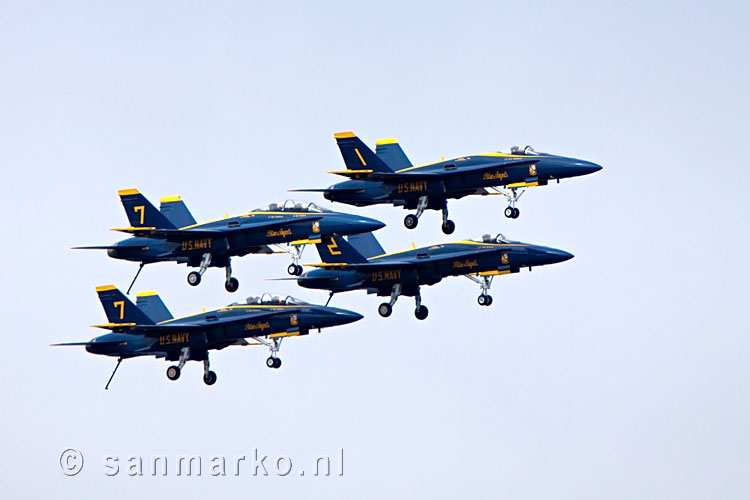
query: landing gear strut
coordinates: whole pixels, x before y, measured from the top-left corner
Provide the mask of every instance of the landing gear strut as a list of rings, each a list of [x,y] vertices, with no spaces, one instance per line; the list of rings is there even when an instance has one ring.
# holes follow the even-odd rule
[[[477,301],[480,306],[490,306],[493,301],[492,297],[488,293],[491,286],[492,280],[494,276],[486,276],[476,277],[469,275],[464,275],[469,279],[479,284],[481,291]]]
[[[209,266],[211,262],[212,257],[210,253],[203,254],[199,269],[199,271],[192,271],[188,274],[187,279],[188,283],[192,286],[196,286],[200,284],[202,277],[206,270]]]
[[[305,247],[305,245],[298,245],[294,246],[293,250],[283,250],[291,255],[293,262],[288,266],[287,271],[289,275],[295,276],[299,276],[303,273],[303,269],[299,262]]]
[[[206,385],[212,385],[216,382],[217,378],[216,372],[210,371],[210,365],[209,361],[208,354],[206,354],[206,358],[203,362],[204,366],[204,371],[203,380]]]
[[[448,214],[447,201],[445,205],[442,209],[442,230],[444,234],[451,234],[455,231],[455,226],[454,222],[448,219]]]
[[[517,187],[509,188],[509,191],[498,190],[498,192],[504,195],[508,201],[509,205],[504,211],[504,215],[508,218],[517,219],[520,215],[520,210],[516,208],[516,204],[521,197],[525,191],[525,189],[519,192]]]
[[[266,362],[267,367],[271,368],[276,369],[280,368],[282,361],[278,356],[278,352],[280,348],[281,342],[284,338],[271,338],[267,340],[259,337],[253,337],[256,341],[268,347],[271,353]]]
[[[232,293],[238,290],[239,284],[238,280],[231,276],[231,261],[228,257],[227,264],[225,268],[226,275],[225,288],[228,292]]]
[[[173,365],[168,368],[166,373],[169,380],[173,381],[178,379],[181,374],[181,370],[184,366],[190,355],[190,347],[183,347],[181,351],[178,363],[178,365]]]
[[[418,287],[415,297],[415,302],[416,306],[415,309],[415,317],[419,320],[423,320],[427,318],[429,312],[426,306],[421,305],[421,295]]]
[[[399,283],[393,286],[391,297],[389,302],[380,304],[378,308],[378,313],[383,317],[389,317],[392,313],[392,307],[396,302],[398,298],[401,294],[402,285]]]
[[[404,224],[407,229],[413,229],[417,227],[418,223],[418,219],[420,218],[428,204],[428,196],[420,196],[417,207],[417,211],[415,215],[409,214],[404,219]]]

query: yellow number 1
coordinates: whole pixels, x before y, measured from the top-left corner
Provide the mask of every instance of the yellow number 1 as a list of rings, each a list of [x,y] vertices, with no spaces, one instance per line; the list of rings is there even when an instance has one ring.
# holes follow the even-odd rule
[[[134,210],[136,213],[140,212],[140,225],[143,225],[144,223],[145,206],[136,206],[135,205]]]
[[[120,310],[120,318],[121,320],[124,319],[124,301],[117,301],[113,303],[114,307],[119,308]]]

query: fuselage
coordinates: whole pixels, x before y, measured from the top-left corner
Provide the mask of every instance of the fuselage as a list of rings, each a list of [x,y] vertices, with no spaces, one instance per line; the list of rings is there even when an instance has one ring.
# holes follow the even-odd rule
[[[442,208],[442,202],[467,196],[485,188],[496,187],[526,187],[546,184],[551,180],[556,180],[584,175],[600,170],[601,166],[591,162],[574,158],[543,154],[522,154],[488,153],[457,158],[403,169],[395,172],[402,175],[394,182],[377,179],[367,179],[366,175],[332,185],[324,193],[324,197],[331,201],[360,206],[389,203],[411,209],[415,208],[420,197],[427,196],[431,203],[427,208]],[[414,180],[408,179],[407,175],[414,175]],[[491,168],[483,169],[483,164]]]
[[[361,289],[376,291],[380,295],[388,295],[393,285],[398,283],[405,287],[404,295],[410,295],[408,290],[423,285],[431,285],[437,283],[446,277],[482,273],[503,274],[517,272],[523,267],[533,267],[556,263],[571,259],[573,255],[562,250],[519,242],[497,243],[489,243],[470,241],[441,244],[382,255],[368,259],[368,264],[377,264],[377,266],[362,266],[356,269],[316,269],[303,274],[298,281],[299,285],[306,288],[323,289],[337,292]]]

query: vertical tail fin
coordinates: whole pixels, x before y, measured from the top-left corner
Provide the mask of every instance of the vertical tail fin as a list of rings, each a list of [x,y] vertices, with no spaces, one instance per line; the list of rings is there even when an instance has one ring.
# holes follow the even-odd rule
[[[364,263],[368,260],[353,247],[341,236],[334,236],[329,238],[323,238],[320,243],[316,243],[316,247],[321,259],[325,263],[335,263],[339,264],[346,263]]]
[[[186,205],[179,196],[173,196],[169,197],[165,197],[160,200],[160,211],[175,227],[180,228],[196,224],[196,222]]]
[[[372,232],[367,233],[363,233],[351,235],[347,237],[348,243],[357,251],[366,258],[368,259],[386,253]]]
[[[137,293],[136,305],[144,314],[157,323],[158,323],[172,319],[174,318],[157,293],[153,291],[146,292]]]
[[[348,170],[371,170],[374,172],[390,173],[394,171],[384,162],[352,132],[343,132],[334,134],[342,156]]]
[[[376,155],[391,168],[396,171],[403,169],[409,168],[413,166],[396,139],[390,138],[376,141]]]
[[[132,227],[153,227],[159,229],[176,229],[175,225],[173,224],[160,212],[136,189],[126,189],[118,192],[127,216]]]
[[[127,298],[122,292],[113,285],[97,286],[96,289],[97,293],[110,323],[154,324],[154,321],[150,318]]]

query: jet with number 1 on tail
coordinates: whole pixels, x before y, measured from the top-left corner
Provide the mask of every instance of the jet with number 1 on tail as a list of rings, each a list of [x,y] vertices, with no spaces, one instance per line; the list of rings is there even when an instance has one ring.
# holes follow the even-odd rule
[[[278,353],[283,338],[307,335],[312,330],[348,324],[360,320],[362,315],[348,310],[311,304],[289,296],[283,298],[269,294],[249,298],[243,303],[234,303],[219,309],[174,319],[156,292],[139,293],[135,305],[112,284],[95,288],[107,316],[108,323],[92,326],[111,331],[86,342],[63,343],[52,346],[84,346],[89,353],[117,357],[118,362],[105,388],[109,386],[122,360],[142,356],[153,356],[178,363],[167,368],[167,378],[177,380],[185,363],[190,360],[203,362],[204,370],[203,379],[205,384],[213,385],[218,377],[209,366],[209,351],[233,346],[264,345],[272,352],[265,364],[270,368],[278,368],[282,365]]]
[[[373,235],[369,233],[349,237],[348,241],[341,237],[327,238],[315,245],[323,263],[310,265],[319,268],[307,272],[296,279],[299,285],[306,288],[329,290],[329,300],[336,293],[355,290],[366,290],[379,296],[390,296],[390,301],[379,304],[378,313],[385,318],[391,315],[392,308],[399,296],[403,295],[415,297],[415,317],[420,320],[426,319],[429,310],[421,303],[420,287],[437,284],[444,278],[454,276],[465,276],[480,285],[479,306],[490,306],[493,301],[488,292],[495,276],[519,272],[524,267],[529,268],[558,263],[571,259],[573,255],[562,250],[509,240],[499,233],[496,237],[485,235],[480,242],[471,240],[438,244],[386,254]]]
[[[507,199],[508,205],[504,213],[507,218],[518,218],[520,211],[515,205],[527,187],[547,185],[550,181],[585,175],[601,170],[601,166],[584,160],[537,152],[529,146],[512,148],[510,153],[494,153],[470,155],[417,166],[413,166],[395,139],[377,140],[375,153],[352,132],[342,132],[334,135],[347,169],[328,172],[350,178],[324,189],[297,189],[291,191],[308,192],[321,192],[327,200],[361,207],[378,204],[390,204],[417,211],[404,217],[404,225],[409,229],[415,229],[424,210],[442,210],[442,232],[452,234],[456,226],[448,217],[448,200],[474,195],[501,195]]]
[[[180,197],[162,198],[159,211],[136,188],[118,191],[131,227],[114,229],[134,236],[110,246],[74,247],[78,249],[105,249],[111,258],[140,262],[140,267],[127,292],[128,294],[144,264],[171,261],[200,269],[188,274],[187,281],[192,286],[197,286],[208,267],[224,267],[226,272],[225,288],[229,292],[236,292],[240,283],[231,275],[231,258],[254,253],[276,253],[267,245],[275,245],[291,255],[293,261],[287,270],[290,275],[300,275],[304,269],[298,263],[305,245],[315,243],[325,236],[355,234],[377,230],[385,226],[382,222],[369,218],[326,210],[312,203],[298,203],[288,200],[282,204],[275,204],[240,215],[197,224]]]

